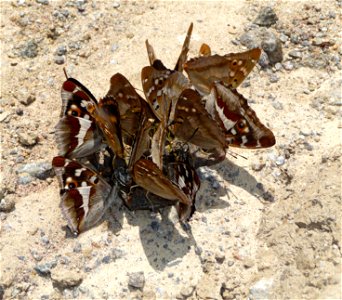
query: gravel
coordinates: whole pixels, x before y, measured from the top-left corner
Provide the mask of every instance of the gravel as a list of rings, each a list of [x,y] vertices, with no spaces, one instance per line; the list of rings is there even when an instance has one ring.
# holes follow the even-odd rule
[[[20,55],[23,57],[30,58],[34,58],[38,56],[38,44],[33,40],[31,40],[26,43],[26,44],[22,46],[22,48],[20,52]]]
[[[17,173],[20,174],[24,173],[36,178],[43,180],[47,179],[47,178],[51,177],[52,173],[52,166],[50,162],[46,162],[42,161],[44,162],[34,162],[28,163],[22,166],[21,166],[17,169]]]
[[[250,49],[255,48],[262,48],[268,56],[269,63],[272,65],[276,64],[277,62],[281,62],[283,59],[282,43],[277,36],[276,33],[269,29],[261,27],[262,28],[256,28],[248,31],[241,36],[240,39],[241,44],[245,46]],[[262,66],[265,67],[265,62]]]
[[[272,25],[276,24],[276,23],[278,20],[278,18],[274,11],[272,7],[268,6],[267,6],[265,7],[264,7],[260,10],[258,15],[254,21],[253,23],[258,25],[261,26],[269,27]]]
[[[139,289],[143,289],[143,288],[145,284],[145,279],[144,272],[134,272],[129,274],[128,285],[131,287]]]
[[[71,288],[77,286],[81,284],[83,280],[83,275],[80,273],[74,270],[70,270],[59,268],[57,269],[53,269],[51,272],[51,278],[53,285],[54,286],[60,289],[64,289]]]

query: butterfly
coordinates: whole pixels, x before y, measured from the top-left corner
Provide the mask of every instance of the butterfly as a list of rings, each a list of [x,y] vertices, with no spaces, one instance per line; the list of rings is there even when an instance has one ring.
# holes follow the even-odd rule
[[[190,205],[180,202],[176,203],[175,205],[180,221],[189,221],[196,209],[195,204],[196,194],[200,187],[200,180],[198,175],[194,167],[189,150],[186,146],[186,144],[178,143],[172,149],[165,158],[168,162],[166,163],[168,176],[172,182],[176,183],[182,190],[192,200]]]
[[[111,185],[89,164],[86,165],[74,160],[70,160],[61,156],[57,156],[52,159],[52,164],[58,179],[60,187],[61,201],[60,205],[64,216],[68,222],[68,226],[72,232],[76,235],[96,225],[105,213],[109,206],[111,206],[118,197],[118,189],[116,184]]]
[[[105,97],[98,102],[88,89],[75,79],[69,78],[63,83],[61,92],[62,100],[62,107],[61,118],[56,127],[55,136],[60,155],[69,158],[85,157],[94,153],[100,149],[105,141],[118,157],[123,158],[124,152],[120,127],[120,117],[116,101],[111,97]]]
[[[211,89],[212,84],[218,81],[222,82],[226,86],[230,88],[237,88],[252,70],[260,58],[261,52],[259,48],[252,49],[241,53],[232,53],[221,56],[222,55],[211,55],[211,51],[209,45],[203,44],[200,50],[200,57],[194,58],[191,59],[184,64],[184,68],[191,82],[202,95],[209,94]]]
[[[256,114],[249,106],[247,100],[235,89],[228,88],[221,83],[217,82],[213,84],[211,92],[207,98],[206,96],[206,108],[207,110],[220,126],[224,132],[226,142],[226,146],[230,146],[253,149],[256,148],[265,148],[273,146],[276,142],[273,132],[261,123]]]
[[[193,23],[191,23],[189,27],[184,41],[183,44],[181,52],[179,56],[176,64],[173,70],[175,71],[182,72],[183,70],[183,66],[187,59],[187,55],[189,51],[189,46],[192,32],[193,28]],[[153,48],[149,43],[147,39],[145,43],[146,45],[149,61],[151,66],[155,67],[158,70],[167,70],[168,68],[164,66],[164,65],[161,60],[157,59]]]

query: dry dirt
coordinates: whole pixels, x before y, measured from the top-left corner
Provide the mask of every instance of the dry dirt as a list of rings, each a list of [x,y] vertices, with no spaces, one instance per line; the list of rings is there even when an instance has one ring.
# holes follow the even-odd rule
[[[0,298],[9,299],[223,299],[341,299],[341,53],[341,1],[258,1],[194,2],[34,1],[1,1],[1,111],[0,116],[2,157],[1,162],[1,203],[16,206],[8,212],[1,212],[1,263]],[[295,63],[294,69],[257,68],[250,74],[248,83],[238,89],[246,96],[262,121],[271,128],[278,140],[275,147],[258,151],[231,149],[236,153],[247,158],[228,156],[224,162],[214,167],[201,170],[204,179],[197,200],[197,210],[190,224],[191,230],[186,231],[165,212],[161,215],[144,212],[133,213],[120,206],[113,208],[100,225],[74,238],[67,235],[59,206],[59,192],[56,178],[34,179],[19,172],[20,167],[29,163],[49,162],[57,152],[53,137],[54,127],[58,120],[61,106],[60,88],[64,79],[63,68],[90,89],[97,98],[107,93],[110,76],[119,71],[141,90],[140,69],[148,63],[144,42],[147,37],[167,66],[172,66],[177,59],[185,33],[190,23],[195,22],[189,57],[195,57],[202,42],[208,43],[214,51],[221,54],[243,51],[243,46],[231,43],[244,33],[245,27],[253,21],[261,7],[272,3],[281,25],[293,40],[283,43],[284,60]],[[320,31],[326,43],[304,50],[318,60],[327,54],[335,55],[337,63],[327,60],[324,65],[312,66],[301,64],[302,58],[291,59],[288,54],[292,50],[302,48],[294,39],[295,30],[304,30],[310,43]],[[135,275],[145,282],[144,287],[135,288],[128,284],[135,271],[144,273]],[[36,266],[48,268],[46,274],[39,274]],[[269,80],[274,74],[278,75],[278,80]],[[57,48],[63,56],[56,57]]]

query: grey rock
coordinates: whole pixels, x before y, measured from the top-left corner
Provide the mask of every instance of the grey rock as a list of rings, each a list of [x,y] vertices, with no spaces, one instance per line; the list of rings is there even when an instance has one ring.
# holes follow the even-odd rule
[[[22,108],[18,107],[17,109],[16,107],[16,113],[18,116],[22,116],[24,112]]]
[[[272,8],[268,6],[266,6],[261,9],[257,17],[254,21],[253,23],[258,25],[261,26],[269,27],[274,24],[278,21],[278,17],[277,16]]]
[[[115,8],[116,9],[120,7],[120,3],[118,2],[114,2],[113,4],[113,8]]]
[[[278,62],[278,63],[275,64],[275,67],[276,71],[279,71],[283,69],[283,65],[282,64]]]
[[[296,50],[291,50],[288,54],[290,57],[295,58],[302,58],[302,53],[300,51]]]
[[[19,132],[18,135],[19,143],[24,146],[28,146],[30,147],[36,145],[38,141],[38,136],[33,132],[27,132],[29,133],[23,132]]]
[[[41,261],[43,257],[41,256],[43,255],[39,254],[36,250],[31,249],[30,251],[33,258],[37,261]]]
[[[280,33],[279,38],[282,43],[284,43],[288,41],[288,36],[283,33]]]
[[[57,261],[55,260],[42,264],[36,265],[34,268],[34,269],[39,275],[43,276],[47,276],[51,274],[51,270],[57,266]]]
[[[51,277],[53,285],[58,288],[61,289],[71,288],[80,285],[83,280],[83,275],[73,270],[59,269],[59,268],[51,271]]]
[[[36,0],[37,3],[44,5],[48,5],[49,4],[49,0]]]
[[[276,162],[275,160],[276,165],[281,166],[285,163],[285,157],[281,155],[277,157]]]
[[[56,49],[56,53],[55,51],[56,55],[57,55],[61,56],[66,54],[67,52],[67,47],[65,45],[61,45]]]
[[[277,110],[283,110],[283,106],[281,102],[277,101],[273,101],[272,104],[273,107]]]
[[[265,163],[261,162],[255,162],[251,164],[251,166],[252,170],[256,171],[260,171],[265,167]]]
[[[124,257],[125,255],[124,251],[120,249],[114,248],[113,250],[112,248],[111,254],[114,260],[117,259]]]
[[[119,48],[118,44],[113,44],[111,48],[111,51],[114,52]]]
[[[294,66],[292,62],[291,61],[287,61],[283,63],[283,65],[284,69],[288,71],[293,70]]]
[[[157,232],[158,231],[160,227],[160,223],[157,221],[152,221],[150,225],[153,230]]]
[[[19,102],[25,105],[26,106],[27,106],[33,103],[36,99],[35,95],[30,94],[30,95],[26,97],[27,96],[23,96],[23,98],[19,99]]]
[[[52,166],[50,162],[34,162],[23,165],[16,170],[18,174],[24,173],[28,174],[33,177],[43,180],[46,179],[52,175]]]
[[[18,184],[21,185],[25,185],[30,183],[36,179],[30,175],[26,173],[23,173],[18,176]]]
[[[0,123],[8,123],[10,120],[12,116],[12,114],[8,112],[4,112],[0,114]]]
[[[144,285],[145,285],[145,281],[144,272],[132,272],[134,273],[130,273],[129,276],[128,285],[134,288],[143,289]]]
[[[112,258],[110,255],[107,255],[102,258],[102,263],[109,264],[111,262]]]
[[[41,236],[41,240],[43,244],[48,245],[50,242],[48,237],[47,236],[43,236],[42,238]]]
[[[82,246],[78,241],[73,249],[73,252],[78,253],[80,253],[82,250]]]
[[[54,62],[59,65],[61,65],[65,63],[65,57],[62,55],[56,55],[54,58]]]
[[[273,285],[273,278],[262,278],[262,279],[256,282],[250,289],[249,294],[249,298],[252,299],[268,299],[270,295],[270,291]]]
[[[79,41],[70,41],[68,45],[69,49],[74,50],[80,50],[81,48],[81,42]]]
[[[270,61],[268,55],[267,56],[266,51],[265,53],[263,50],[261,54],[258,62],[259,64],[262,68],[266,68],[270,65]]]
[[[282,46],[281,42],[274,32],[269,29],[261,27],[259,28],[253,29],[243,34],[240,38],[240,43],[250,49],[259,47],[263,49],[267,55],[270,63],[273,65],[278,62],[281,62],[283,58]]]
[[[13,199],[7,197],[0,199],[0,212],[5,212],[7,213],[12,211],[15,207],[15,203]]]
[[[20,54],[22,57],[33,58],[37,56],[38,54],[38,45],[34,40],[30,40],[23,46],[21,51]]]
[[[215,254],[215,259],[217,263],[222,264],[224,262],[225,258],[225,254],[220,252],[219,252]]]
[[[269,81],[272,83],[275,83],[279,81],[279,76],[277,74],[273,73],[270,75]]]

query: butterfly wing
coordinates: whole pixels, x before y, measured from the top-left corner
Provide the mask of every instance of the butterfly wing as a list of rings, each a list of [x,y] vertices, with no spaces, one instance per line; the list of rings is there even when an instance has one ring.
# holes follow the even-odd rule
[[[181,72],[183,71],[183,66],[184,64],[187,60],[187,55],[189,51],[189,47],[192,31],[193,27],[193,23],[191,23],[188,29],[185,40],[184,41],[181,52],[178,59],[175,67],[174,70]]]
[[[112,187],[100,176],[92,169],[75,161],[69,160],[61,156],[53,157],[52,165],[58,178],[61,190],[61,208],[64,216],[67,220],[70,230],[76,235],[96,225],[102,217],[109,205],[116,199],[117,193],[116,186]]]
[[[204,56],[189,60],[189,61],[184,64],[184,68],[188,75],[191,82],[201,94],[209,94],[210,92],[211,86],[214,82],[219,81],[223,82],[228,87],[237,88],[252,70],[258,61],[261,54],[261,50],[257,48],[240,53],[233,53],[222,56],[218,55]]]
[[[262,124],[256,115],[256,114],[249,106],[246,99],[234,89],[229,89],[219,83],[215,83],[214,87],[210,95],[206,104],[208,111],[215,112],[216,120],[221,126],[225,133],[227,146],[232,146],[244,148],[265,148],[273,146],[276,142],[274,135],[271,130]]]
[[[190,89],[185,89],[180,96],[176,106],[174,122],[172,127],[174,135],[182,140],[193,144],[203,149],[215,152],[221,161],[225,156],[225,137],[222,130],[212,118],[201,103],[201,96],[197,91]]]
[[[133,168],[133,178],[136,183],[141,187],[152,193],[157,195],[165,199],[170,200],[179,201],[187,205],[191,205],[191,201],[178,186],[174,185],[163,173],[156,164],[151,161],[144,159],[139,159],[135,164]]]
[[[62,101],[61,119],[56,126],[55,137],[60,155],[70,158],[83,157],[87,156],[97,151],[101,148],[102,135],[95,123],[94,118],[89,113],[86,107],[88,103],[96,103],[96,100],[92,94],[83,85],[73,78],[69,78],[63,83],[61,91]]]

